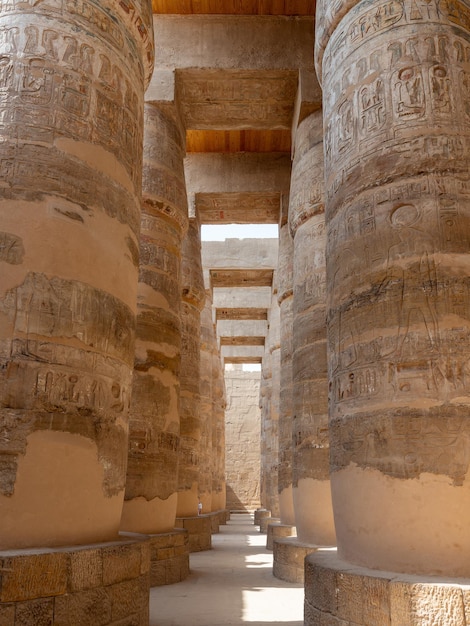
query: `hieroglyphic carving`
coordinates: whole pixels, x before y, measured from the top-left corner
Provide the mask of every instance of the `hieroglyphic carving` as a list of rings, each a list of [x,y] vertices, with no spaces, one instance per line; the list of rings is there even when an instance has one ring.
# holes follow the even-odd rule
[[[16,235],[6,232],[0,231],[0,262],[2,261],[14,265],[22,263],[25,252],[22,239]]]

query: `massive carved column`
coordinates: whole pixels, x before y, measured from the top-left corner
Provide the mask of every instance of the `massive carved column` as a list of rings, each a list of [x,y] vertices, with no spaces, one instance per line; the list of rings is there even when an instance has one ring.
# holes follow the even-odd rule
[[[293,455],[292,436],[292,410],[293,406],[292,383],[292,350],[293,346],[292,337],[293,332],[292,319],[293,293],[293,243],[289,228],[287,210],[283,210],[283,221],[280,228],[279,257],[278,276],[279,283],[278,290],[278,299],[280,310],[280,390],[279,413],[279,463],[278,482],[280,517],[282,524],[295,525],[293,504],[292,485],[292,459]],[[286,209],[288,203],[286,198]]]
[[[224,511],[226,507],[225,453],[225,406],[226,406],[224,373],[220,354],[218,346],[215,326],[214,325],[212,336],[212,398],[213,402],[212,409],[213,432],[212,439],[212,465],[213,469],[212,488],[212,498],[211,511]]]
[[[271,386],[270,419],[271,426],[270,431],[270,445],[268,449],[267,476],[267,482],[266,486],[267,498],[266,507],[271,511],[271,515],[274,519],[279,517],[279,491],[278,486],[279,482],[278,478],[279,470],[279,419],[280,397],[280,311],[277,296],[277,272],[274,273],[273,284],[276,283],[276,287],[273,291],[269,313],[269,325],[268,342],[271,358]]]
[[[335,537],[329,473],[328,398],[328,386],[326,344],[326,281],[325,250],[326,242],[324,206],[323,126],[321,109],[301,122],[296,131],[289,208],[289,220],[294,242],[293,273],[293,409],[292,432],[294,445],[293,452],[293,497],[297,537],[301,541],[315,545],[335,545]]]
[[[188,233],[183,242],[182,329],[181,375],[180,380],[180,440],[177,517],[189,517],[197,515],[198,505],[199,449],[201,433],[200,398],[200,325],[201,312],[205,302],[205,293],[201,261],[200,225],[197,217],[190,217]]]
[[[212,299],[209,289],[205,297],[205,306],[201,313],[200,356],[200,413],[201,433],[199,451],[199,466],[198,491],[203,513],[210,513],[212,505],[212,488],[213,450],[212,446],[213,440],[213,396],[213,336],[214,330],[212,316]]]
[[[345,0],[333,3],[323,0],[319,5],[317,62],[324,93],[328,250],[329,375],[331,380],[331,453],[333,498],[340,555],[357,564],[394,571],[470,576],[470,488],[469,363],[470,341],[470,205],[469,10],[467,2],[361,1]]]
[[[130,419],[129,453],[125,499],[121,526],[124,530],[151,534],[168,532],[174,529],[177,503],[179,430],[179,378],[181,343],[181,245],[188,226],[186,193],[183,164],[185,149],[184,131],[175,115],[173,105],[146,104],[145,111],[143,198],[140,243],[140,266],[137,305],[137,335]]]
[[[117,537],[124,493],[127,456],[128,407],[133,363],[141,181],[143,93],[153,66],[151,4],[145,0],[139,3],[86,0],[77,3],[58,0],[31,3],[13,0],[0,6],[1,171],[0,176],[0,393],[0,469],[1,549],[110,540]]]

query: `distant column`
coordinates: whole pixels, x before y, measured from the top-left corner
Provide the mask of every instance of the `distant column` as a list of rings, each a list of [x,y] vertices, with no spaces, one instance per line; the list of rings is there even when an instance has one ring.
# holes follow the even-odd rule
[[[201,430],[200,399],[200,346],[201,314],[205,301],[205,293],[201,261],[200,223],[197,217],[190,217],[188,233],[183,242],[182,341],[180,391],[180,439],[177,517],[189,517],[197,515],[198,505],[199,461]]]
[[[139,282],[137,300],[137,333],[130,417],[129,452],[126,491],[121,527],[128,531],[153,534],[167,532],[174,528],[177,502],[179,439],[180,435],[179,398],[179,375],[181,355],[181,245],[188,226],[186,193],[183,164],[185,152],[185,135],[172,106],[146,104],[145,112],[143,198],[141,224]]]
[[[212,336],[212,379],[213,383],[212,392],[213,404],[212,408],[213,412],[212,416],[213,424],[212,438],[213,460],[212,499],[211,511],[218,511],[225,510],[226,506],[225,451],[225,413],[226,403],[224,374],[220,352],[218,346],[215,326],[214,325]]]
[[[326,240],[324,206],[324,183],[322,110],[318,110],[302,121],[297,128],[295,142],[295,157],[293,161],[289,213],[290,227],[294,238],[293,273],[293,404],[292,434],[294,443],[293,454],[293,497],[297,535],[300,541],[315,545],[334,545],[336,541],[333,516],[329,471],[328,392],[326,335],[326,278],[325,255]]]
[[[270,415],[270,445],[268,449],[267,472],[267,500],[266,507],[271,511],[271,515],[274,519],[279,517],[279,491],[278,487],[279,455],[279,418],[280,396],[280,311],[277,299],[277,271],[275,275],[276,288],[273,292],[271,300],[271,305],[269,313],[269,332],[268,336],[269,348],[271,356],[271,392]]]
[[[150,0],[142,0],[130,12],[125,2],[3,2],[0,9],[0,138],[0,399],[0,473],[1,549],[87,543],[117,538],[125,487],[129,400],[134,353],[135,317],[141,194],[143,114],[144,91],[153,69],[153,32]]]
[[[212,302],[210,291],[206,291],[205,304],[201,314],[200,373],[200,411],[201,431],[199,459],[198,491],[203,513],[211,512],[212,502],[213,428],[212,420],[213,416],[213,337]]]
[[[289,228],[287,211],[288,200],[287,198],[280,229],[278,279],[278,299],[280,310],[280,389],[279,412],[279,457],[278,480],[280,519],[282,524],[295,525],[292,488],[292,460],[293,456],[292,435],[292,416],[293,401],[292,388],[292,368],[293,330],[292,320],[293,290],[293,243]]]

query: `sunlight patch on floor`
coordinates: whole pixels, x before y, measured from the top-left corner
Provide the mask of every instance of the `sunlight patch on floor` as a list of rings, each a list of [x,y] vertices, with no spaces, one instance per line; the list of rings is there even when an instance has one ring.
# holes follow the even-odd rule
[[[299,588],[283,589],[283,603],[280,607],[278,600],[278,591],[276,587],[271,587],[267,588],[256,588],[242,591],[243,601],[243,623],[255,622],[260,623],[266,622],[271,623],[287,623],[291,624],[296,621],[303,623],[303,614],[304,592],[303,587]]]
[[[245,558],[246,568],[272,568],[273,562],[272,555],[266,555],[266,553],[261,553],[259,554],[246,556]]]
[[[248,545],[251,546],[257,546],[261,547],[266,548],[266,544],[267,538],[266,534],[261,534],[259,535],[250,535],[246,537]]]

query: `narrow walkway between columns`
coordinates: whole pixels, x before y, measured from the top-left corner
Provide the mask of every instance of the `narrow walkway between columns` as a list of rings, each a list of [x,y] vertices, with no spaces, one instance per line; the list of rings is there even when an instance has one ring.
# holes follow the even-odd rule
[[[253,514],[232,514],[227,526],[220,526],[220,533],[212,536],[212,550],[190,554],[190,575],[185,581],[172,585],[152,588],[150,594],[150,626],[232,626],[246,624],[253,626],[302,626],[304,591],[302,584],[289,583],[276,579],[272,573],[272,552],[266,550],[266,534],[260,534],[253,522]]]

